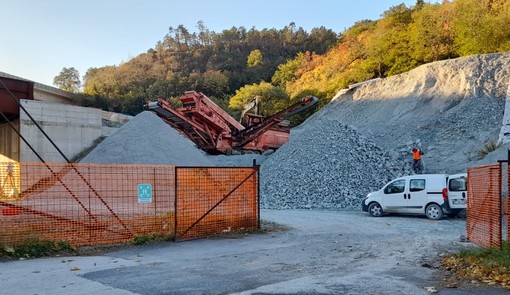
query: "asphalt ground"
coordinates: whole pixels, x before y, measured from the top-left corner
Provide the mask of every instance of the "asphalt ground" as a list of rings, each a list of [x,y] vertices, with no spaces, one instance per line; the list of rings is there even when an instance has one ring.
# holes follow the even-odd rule
[[[456,218],[433,221],[423,217],[403,216],[388,216],[374,218],[360,212],[301,210],[262,210],[261,215],[264,224],[262,233],[232,234],[219,237],[181,242],[163,242],[140,246],[131,246],[87,256],[58,257],[0,262],[0,294],[142,294],[146,295],[169,294],[365,294],[373,295],[430,294],[435,290],[439,294],[481,294],[485,295],[508,294],[504,289],[470,282],[454,281],[449,274],[438,268],[441,256],[475,246],[468,242],[463,242],[460,236],[465,236],[465,220]]]

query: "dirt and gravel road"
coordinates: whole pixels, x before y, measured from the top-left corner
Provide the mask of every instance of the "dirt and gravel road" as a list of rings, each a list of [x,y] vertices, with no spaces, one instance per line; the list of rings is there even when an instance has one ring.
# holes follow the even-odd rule
[[[262,234],[233,235],[229,237],[197,240],[177,243],[171,242],[132,247],[95,256],[64,257],[5,262],[0,262],[0,285],[7,294],[232,294],[367,294],[371,295],[396,294],[430,294],[425,287],[433,287],[441,294],[507,294],[503,289],[468,285],[460,283],[457,288],[447,288],[448,281],[444,281],[444,273],[436,268],[441,255],[474,245],[460,241],[460,236],[465,234],[465,219],[448,219],[433,221],[420,217],[387,216],[380,218],[373,218],[361,212],[304,210],[263,210],[261,216],[266,226],[276,229]]]

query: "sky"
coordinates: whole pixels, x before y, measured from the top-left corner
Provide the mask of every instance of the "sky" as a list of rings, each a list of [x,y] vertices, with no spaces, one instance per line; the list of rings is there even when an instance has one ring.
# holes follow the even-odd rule
[[[0,0],[0,71],[47,85],[53,86],[53,79],[64,68],[76,67],[82,78],[89,68],[116,65],[123,63],[155,46],[168,32],[169,27],[183,25],[191,32],[197,32],[197,22],[202,21],[209,30],[218,32],[235,27],[255,28],[259,30],[272,28],[281,29],[292,22],[309,32],[314,28],[323,26],[337,33],[341,33],[358,21],[366,19],[377,20],[389,8],[403,3],[407,6],[413,6],[417,0],[316,0],[310,1],[288,0],[261,0],[253,1],[231,0],[54,0]]]

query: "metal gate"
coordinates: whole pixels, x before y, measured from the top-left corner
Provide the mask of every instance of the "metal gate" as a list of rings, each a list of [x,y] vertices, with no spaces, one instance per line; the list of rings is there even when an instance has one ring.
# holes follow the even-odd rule
[[[186,240],[239,230],[259,229],[260,223],[259,188],[259,170],[258,166],[244,168],[236,167],[198,167],[194,168],[186,167],[176,167],[175,175],[176,179],[175,226],[175,240]]]

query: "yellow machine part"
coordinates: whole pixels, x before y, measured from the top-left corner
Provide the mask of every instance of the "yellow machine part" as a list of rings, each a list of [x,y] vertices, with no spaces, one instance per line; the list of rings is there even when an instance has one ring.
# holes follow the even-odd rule
[[[20,197],[19,189],[20,187],[20,166],[18,162],[7,162],[5,163],[0,163],[0,200],[8,201],[11,200],[17,201]]]

